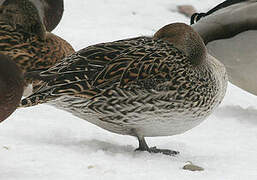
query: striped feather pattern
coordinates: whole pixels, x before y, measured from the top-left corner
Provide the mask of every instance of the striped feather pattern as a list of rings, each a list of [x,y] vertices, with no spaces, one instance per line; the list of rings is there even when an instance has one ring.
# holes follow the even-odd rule
[[[185,43],[186,48],[179,46],[188,51],[187,54],[183,51],[165,37],[165,39],[149,37],[139,37],[94,45],[83,49],[65,58],[57,64],[49,69],[38,74],[38,79],[41,79],[43,85],[34,93],[30,96],[22,100],[21,106],[26,107],[47,102],[61,109],[63,109],[77,116],[112,132],[131,135],[139,137],[143,136],[161,136],[178,134],[190,129],[202,122],[204,118],[208,116],[221,101],[224,96],[226,88],[226,75],[224,66],[215,59],[206,54],[205,47],[202,41],[197,34],[193,34],[191,29],[187,29],[192,39],[191,44]],[[166,28],[174,28],[178,25],[180,33],[181,28],[191,28],[182,24],[175,24]],[[184,36],[183,36],[175,42],[183,44]],[[189,57],[201,57],[202,59],[192,59]],[[163,32],[169,35],[171,31]],[[157,36],[162,36],[161,31]],[[195,51],[199,51],[200,56]],[[191,52],[197,56],[192,56]]]

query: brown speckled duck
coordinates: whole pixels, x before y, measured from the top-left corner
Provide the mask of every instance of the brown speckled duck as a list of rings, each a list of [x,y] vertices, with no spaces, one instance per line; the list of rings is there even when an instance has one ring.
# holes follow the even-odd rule
[[[139,144],[138,150],[172,155],[179,152],[165,149],[149,148],[144,137],[165,136],[169,136],[182,133],[200,124],[205,118],[209,116],[222,100],[226,91],[227,79],[226,72],[224,66],[216,59],[207,54],[206,48],[200,36],[188,25],[181,23],[175,23],[163,27],[152,37],[139,37],[90,46],[75,53],[49,69],[40,73],[37,78],[42,80],[44,85],[36,92],[30,96],[22,100],[21,106],[26,107],[35,105],[41,103],[49,103],[54,106],[67,111],[98,126],[115,133],[137,137]]]
[[[37,9],[31,1],[27,0],[5,0],[0,7],[0,53],[7,55],[13,59],[14,61],[21,70],[23,74],[28,72],[42,70],[47,69],[53,65],[58,61],[69,55],[74,52],[74,51],[70,44],[61,38],[53,34],[46,31],[44,26],[42,22]],[[25,85],[30,83],[34,80],[29,78],[25,76]]]
[[[1,122],[11,115],[14,110],[16,109],[20,102],[23,92],[23,86],[24,86],[23,82],[23,78],[22,74],[20,70],[11,58],[5,55],[1,54],[0,55],[0,122]]]

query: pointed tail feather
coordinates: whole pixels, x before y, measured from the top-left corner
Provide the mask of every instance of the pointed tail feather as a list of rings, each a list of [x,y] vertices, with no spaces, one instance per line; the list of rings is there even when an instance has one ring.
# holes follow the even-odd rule
[[[19,108],[24,107],[29,107],[44,103],[48,102],[47,101],[46,99],[43,95],[37,94],[33,95],[32,95],[21,100],[20,105],[19,103]]]

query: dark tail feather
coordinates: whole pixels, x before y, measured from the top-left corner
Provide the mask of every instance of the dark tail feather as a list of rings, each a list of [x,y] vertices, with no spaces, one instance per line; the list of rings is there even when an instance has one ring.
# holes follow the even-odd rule
[[[21,107],[29,107],[33,106],[46,102],[44,97],[39,95],[40,96],[36,95],[32,95],[26,98],[22,99],[19,105],[19,109]]]

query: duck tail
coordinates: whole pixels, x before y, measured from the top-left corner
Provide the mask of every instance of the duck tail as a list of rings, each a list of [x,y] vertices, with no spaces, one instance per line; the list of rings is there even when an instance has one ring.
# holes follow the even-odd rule
[[[34,94],[32,95],[27,97],[21,100],[20,105],[19,103],[19,108],[29,107],[33,106],[47,102],[46,98],[42,95],[40,94]]]

